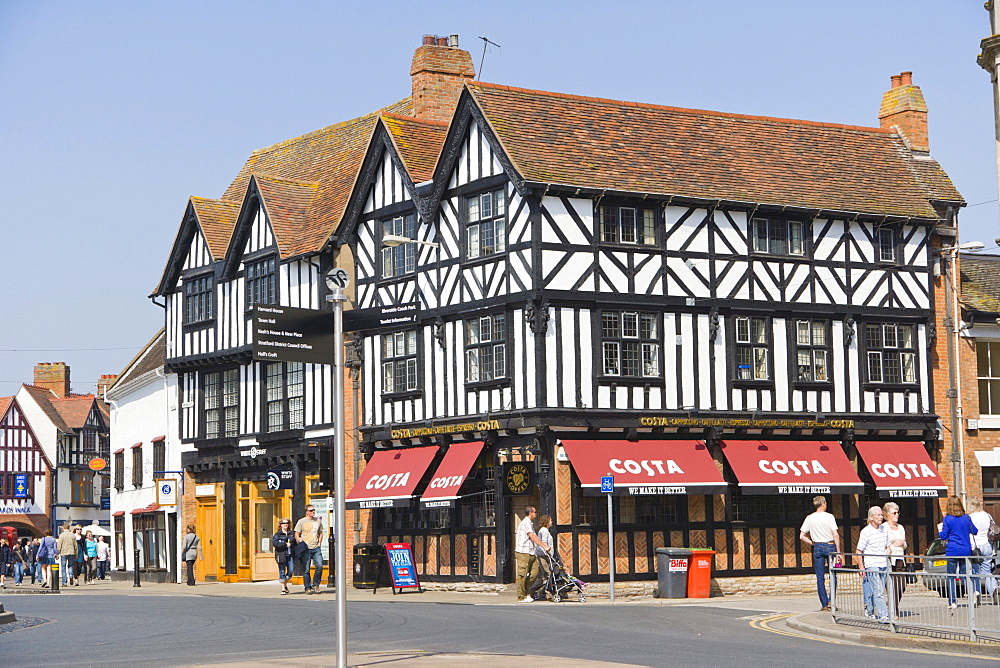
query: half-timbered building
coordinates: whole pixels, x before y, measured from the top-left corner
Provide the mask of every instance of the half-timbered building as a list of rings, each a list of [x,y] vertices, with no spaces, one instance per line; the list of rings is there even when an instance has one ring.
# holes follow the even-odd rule
[[[20,536],[41,537],[50,525],[48,514],[52,467],[52,461],[47,457],[15,397],[0,397],[0,525],[14,527]]]
[[[54,467],[49,500],[49,518],[55,535],[63,523],[108,525],[107,509],[102,510],[102,500],[109,497],[110,475],[106,465],[109,455],[109,414],[107,405],[94,394],[76,394],[71,391],[69,366],[64,363],[40,363],[35,366],[33,385],[23,384],[15,397],[43,452]],[[113,374],[101,377],[101,389],[115,380]]]
[[[887,496],[898,500],[913,529],[912,549],[928,544],[943,483],[936,471],[941,446],[930,373],[936,233],[953,235],[962,198],[928,152],[924,98],[907,73],[894,77],[880,113],[881,127],[861,127],[648,105],[467,82],[443,138],[419,119],[382,118],[374,135],[336,240],[353,250],[358,309],[418,304],[417,321],[358,333],[355,342],[363,363],[361,434],[371,461],[347,501],[373,511],[373,538],[412,541],[424,578],[512,580],[512,535],[521,508],[530,503],[553,517],[560,552],[581,578],[607,578],[607,517],[599,500],[601,476],[615,476],[616,571],[622,579],[651,579],[657,546],[713,548],[719,576],[808,573],[811,559],[798,542],[798,528],[814,494],[826,494],[853,544],[867,508]],[[439,153],[429,179],[413,167],[417,127]],[[476,454],[458,469],[446,465],[451,448],[474,444]],[[444,503],[434,489],[459,481]]]

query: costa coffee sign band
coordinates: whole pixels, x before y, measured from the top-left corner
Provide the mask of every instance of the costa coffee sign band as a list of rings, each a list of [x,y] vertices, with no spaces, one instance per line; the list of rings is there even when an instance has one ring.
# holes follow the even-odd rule
[[[480,432],[500,429],[500,423],[496,420],[489,420],[473,423],[469,423],[428,427],[401,429],[391,430],[391,439],[416,438],[423,436],[430,436],[442,434],[451,434],[467,432]]]
[[[811,420],[777,419],[710,418],[666,417],[651,416],[640,418],[639,425],[645,427],[711,427],[793,429],[797,428],[820,429],[853,429],[855,425],[855,420],[827,420],[823,421]]]

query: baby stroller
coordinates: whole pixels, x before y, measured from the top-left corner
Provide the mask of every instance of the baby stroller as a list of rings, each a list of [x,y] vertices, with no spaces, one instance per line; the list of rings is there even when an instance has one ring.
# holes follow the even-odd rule
[[[574,592],[578,594],[580,602],[585,602],[586,598],[585,591],[587,584],[569,574],[565,569],[558,555],[554,551],[548,555],[548,572],[544,583],[538,593],[543,598],[547,592],[552,595],[554,602],[560,602],[565,598],[567,593]]]

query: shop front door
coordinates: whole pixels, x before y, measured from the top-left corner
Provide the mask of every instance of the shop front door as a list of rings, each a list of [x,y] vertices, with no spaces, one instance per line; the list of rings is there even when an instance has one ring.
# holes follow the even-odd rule
[[[207,498],[198,498],[196,514],[196,527],[201,542],[204,558],[202,562],[196,565],[195,574],[198,579],[212,582],[217,581],[222,565],[221,557],[222,535],[220,529],[220,503],[215,497]]]
[[[251,577],[253,581],[277,579],[278,575],[277,564],[274,557],[271,539],[277,528],[277,524],[281,511],[279,499],[265,499],[254,502],[254,516],[253,525],[254,531],[251,548],[253,552]]]

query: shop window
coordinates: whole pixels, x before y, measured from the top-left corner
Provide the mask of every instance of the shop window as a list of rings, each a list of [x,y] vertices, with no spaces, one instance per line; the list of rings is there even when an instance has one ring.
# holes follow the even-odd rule
[[[142,450],[141,445],[133,447],[131,451],[132,455],[132,483],[135,488],[140,488],[143,484],[143,471]]]
[[[463,496],[456,501],[456,522],[459,527],[468,528],[482,528],[495,526],[496,517],[494,467],[490,465],[477,465],[472,469],[463,486],[462,491]]]
[[[504,379],[507,375],[506,350],[507,329],[504,313],[473,318],[465,321],[466,339],[466,379],[468,383],[484,382]]]
[[[506,203],[503,189],[491,192],[474,195],[466,199],[467,226],[466,231],[467,260],[506,252]]]
[[[383,393],[387,394],[414,391],[418,389],[417,342],[417,335],[415,331],[409,330],[382,335],[383,371]]]
[[[239,546],[238,555],[238,565],[244,567],[249,567],[253,532],[251,530],[251,512],[250,483],[242,482],[237,484],[237,500],[238,516],[237,520],[240,530],[242,538],[238,542]]]
[[[401,243],[395,246],[383,246],[382,251],[382,278],[392,278],[415,272],[416,248],[416,243]],[[416,221],[414,213],[381,222],[383,236],[390,235],[402,237],[409,239],[415,239],[416,229]]]
[[[222,437],[236,437],[239,433],[239,369],[230,369],[223,371],[203,374],[204,387],[203,391],[205,430],[205,438],[210,439]]]
[[[655,210],[613,205],[598,206],[598,214],[601,243],[608,243],[643,245],[652,245],[656,244],[655,233]]]
[[[185,279],[184,284],[184,303],[183,324],[196,324],[211,321],[214,317],[213,275],[204,275]]]
[[[769,360],[771,343],[767,319],[759,317],[735,317],[734,322],[734,330],[736,361],[736,379],[743,381],[765,381],[770,379]]]
[[[114,468],[114,486],[116,490],[121,491],[124,489],[124,452],[119,452],[114,454],[113,466]]]
[[[892,323],[870,323],[865,325],[865,343],[867,354],[868,381],[872,383],[891,384],[912,384],[916,382],[916,369],[915,334],[913,325],[903,325]]]
[[[383,508],[378,515],[378,525],[380,530],[384,532],[408,530],[443,529],[450,528],[451,509],[423,509],[416,505],[402,507]]]
[[[977,341],[977,369],[979,396],[979,411],[981,415],[986,416],[1000,415],[1000,341]]]
[[[1000,494],[1000,467],[982,467],[982,486],[984,494]]]
[[[304,364],[295,362],[283,363],[266,363],[266,399],[267,431],[274,432],[304,428]]]
[[[140,550],[140,569],[166,569],[168,564],[167,559],[167,548],[164,513],[143,513],[132,515],[133,531],[136,549]]]
[[[828,366],[829,350],[828,322],[824,321],[806,320],[796,320],[795,325],[796,330],[797,370],[797,382],[829,382]]]
[[[729,506],[731,510],[732,521],[756,523],[763,522],[801,521],[801,519],[815,510],[812,505],[811,496],[785,495],[762,495],[744,494],[738,489],[731,494]]]
[[[88,470],[83,470],[79,471],[70,471],[71,503],[76,504],[93,504],[93,472]]]
[[[603,375],[630,378],[660,377],[660,355],[659,316],[652,313],[605,311],[601,315],[601,327],[603,366]]]
[[[768,218],[754,218],[751,222],[751,235],[754,252],[780,256],[804,256],[804,243],[803,238],[804,224],[800,221],[796,221]]]
[[[647,496],[635,497],[635,522],[640,525],[658,525],[679,523],[685,520],[688,497],[683,495],[658,495],[654,496]]]
[[[275,258],[271,257],[260,261],[246,263],[245,276],[247,295],[247,309],[257,304],[276,304],[276,285]]]

